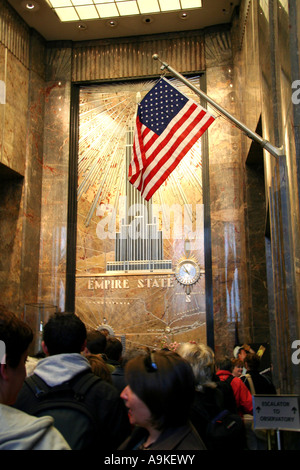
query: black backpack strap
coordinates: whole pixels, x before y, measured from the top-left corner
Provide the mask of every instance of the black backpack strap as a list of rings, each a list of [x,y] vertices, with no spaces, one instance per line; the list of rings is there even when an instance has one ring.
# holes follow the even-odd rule
[[[41,398],[48,394],[69,391],[69,392],[73,391],[74,396],[77,400],[82,401],[90,388],[96,383],[101,381],[102,379],[89,371],[86,371],[75,376],[71,381],[67,381],[53,387],[51,387],[42,379],[38,375],[34,374],[26,379],[27,384],[37,398]]]
[[[32,375],[26,378],[25,382],[26,384],[31,390],[35,396],[35,397],[39,398],[44,395],[50,392],[51,388],[47,385],[45,381],[35,374]]]
[[[235,377],[232,375],[231,375],[224,381],[230,384],[231,382]]]
[[[74,391],[75,397],[79,400],[83,400],[86,394],[94,384],[100,382],[102,379],[98,376],[89,371],[90,372],[85,372],[74,377],[70,383],[70,388]]]

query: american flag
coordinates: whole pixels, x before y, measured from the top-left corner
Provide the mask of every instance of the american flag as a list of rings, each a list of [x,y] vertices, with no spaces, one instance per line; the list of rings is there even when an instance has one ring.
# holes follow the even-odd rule
[[[128,176],[129,182],[140,191],[145,200],[149,200],[195,143],[214,121],[214,117],[194,101],[186,97],[165,78],[161,78],[158,82],[145,96],[138,107],[133,147],[133,157],[129,167]]]

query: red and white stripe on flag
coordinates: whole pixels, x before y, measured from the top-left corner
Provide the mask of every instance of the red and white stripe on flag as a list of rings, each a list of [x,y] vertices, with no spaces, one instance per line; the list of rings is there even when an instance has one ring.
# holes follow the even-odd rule
[[[149,200],[196,142],[214,121],[215,117],[202,107],[192,100],[188,98],[163,78],[148,93],[140,103],[137,115],[133,147],[133,157],[129,169],[128,176],[130,183],[137,188],[145,199]]]

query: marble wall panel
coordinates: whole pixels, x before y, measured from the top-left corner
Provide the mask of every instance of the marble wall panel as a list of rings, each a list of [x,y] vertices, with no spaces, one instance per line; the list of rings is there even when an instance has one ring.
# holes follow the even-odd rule
[[[33,189],[25,178],[26,168],[30,168],[30,151],[28,154],[28,126],[27,115],[29,99],[29,72],[27,68],[9,49],[1,45],[0,60],[0,74],[6,86],[6,96],[5,103],[1,104],[0,162],[6,170],[2,175],[1,188],[1,215],[0,234],[2,250],[1,255],[1,283],[0,288],[2,303],[18,314],[23,315],[24,301],[22,286],[22,279],[26,279],[27,268],[30,267],[31,259],[25,266],[24,259],[26,255],[26,241],[31,246],[33,259],[38,259],[39,233],[34,230],[32,236],[36,238],[36,242],[33,246],[29,240],[33,238],[27,234],[24,225],[27,221],[31,228],[34,223],[32,210],[26,211],[26,197]],[[38,270],[36,265],[35,276],[32,283],[27,283],[28,292],[36,289],[37,283]],[[34,199],[39,204],[39,195],[37,194]],[[38,122],[43,125],[41,118]],[[10,175],[8,179],[5,174]],[[7,173],[9,169],[11,173]]]
[[[43,142],[44,120],[44,79],[32,71],[30,77],[29,103],[28,118],[27,147],[27,157],[25,173],[24,211],[23,222],[23,240],[20,301],[24,305],[28,303],[37,302],[38,296],[39,263],[40,237],[41,211],[42,178],[43,166]]]
[[[290,19],[287,8],[278,8],[278,23],[280,51],[280,68],[279,72],[280,84],[280,97],[282,132],[282,140],[286,153],[287,177],[289,190],[290,212],[291,236],[294,252],[293,259],[295,292],[294,295],[297,300],[298,308],[300,312],[300,208],[300,199],[299,184],[300,180],[298,148],[298,129],[299,103],[293,103],[293,96],[291,96],[291,83],[294,91],[293,79],[295,78],[295,55],[294,42],[297,38],[286,33],[290,30]],[[291,324],[295,324],[295,330],[293,339],[300,338],[300,314],[297,322],[293,317],[294,315],[290,318]],[[292,53],[289,56],[284,52],[290,48]],[[298,71],[297,80],[300,75],[299,66]],[[290,106],[293,105],[293,111]]]
[[[260,57],[261,51],[259,48],[257,38],[258,25],[257,14],[257,2],[249,2],[247,13],[243,30],[243,39],[240,47],[234,57],[234,79],[237,102],[237,114],[242,122],[251,130],[255,132],[258,124],[261,112],[261,80]],[[242,146],[242,159],[245,161],[251,145],[251,139],[242,136],[241,144]],[[269,55],[266,41],[266,47],[263,52],[265,55],[265,63]],[[233,33],[237,31],[234,28]]]
[[[263,162],[261,149],[259,149],[260,160],[259,165],[254,165],[247,164],[246,173],[246,195],[247,213],[246,217],[247,225],[248,264],[249,274],[249,288],[251,291],[251,312],[254,312],[253,319],[251,314],[250,322],[253,342],[264,342],[269,336],[268,300],[267,293],[266,270],[266,255],[265,246],[266,224],[266,205],[265,200]]]
[[[290,107],[288,40],[289,31],[286,8],[282,8],[281,2],[251,2],[245,25],[245,31],[242,47],[235,55],[236,86],[241,96],[239,114],[254,131],[261,115],[261,129],[263,137],[276,146],[287,143],[288,157],[276,159],[267,152],[258,158],[263,165],[264,189],[250,168],[246,164],[246,209],[249,274],[250,299],[249,329],[253,337],[263,338],[263,333],[271,344],[272,359],[277,366],[273,376],[278,390],[289,392],[297,387],[296,373],[292,379],[293,367],[290,362],[289,351],[292,336],[297,336],[298,327],[295,319],[297,307],[297,281],[292,260],[295,247],[292,240],[299,239],[296,220],[298,211],[294,196],[297,186],[294,178],[293,161],[295,154],[291,149],[294,138],[293,133],[287,124],[290,118]],[[245,136],[242,136],[242,159],[249,159],[250,146]],[[270,239],[266,239],[265,250],[263,250],[263,214],[271,230],[266,232]],[[256,208],[258,216],[254,224],[253,212]],[[254,197],[254,187],[262,197]],[[267,287],[264,281],[264,269],[266,270]],[[265,302],[268,289],[268,306]],[[264,196],[265,202],[264,207],[261,200]]]
[[[41,220],[40,263],[39,290],[39,297],[46,303],[55,305],[64,311],[65,293],[67,226],[68,196],[69,145],[69,121],[70,99],[70,82],[57,80],[52,82],[47,82],[44,89],[45,103],[45,109],[43,155],[42,203]]]
[[[68,182],[69,120],[70,98],[70,84],[67,80],[63,82],[58,80],[45,83],[43,91],[45,99],[44,145],[43,164],[43,191],[42,196],[45,209],[43,216],[47,215],[50,231],[52,231],[52,224],[54,224],[54,231],[58,227],[64,226],[67,211],[66,207]],[[44,221],[45,227],[47,226],[47,221]]]
[[[6,60],[4,66],[6,66],[5,74],[6,90],[6,99],[5,110],[3,111],[2,146],[1,163],[23,176],[25,171],[26,147],[27,116],[28,98],[28,73],[25,67],[8,51]]]
[[[242,320],[243,324],[244,340],[249,341],[269,341],[270,337],[268,329],[269,319],[267,297],[267,283],[265,241],[266,219],[268,184],[267,182],[268,174],[264,172],[264,164],[262,150],[253,150],[253,142],[241,132],[240,157],[241,165],[241,191],[243,192],[244,208],[245,233],[244,248],[241,253],[245,270],[244,301],[246,301],[245,310]],[[272,81],[270,70],[270,52],[268,40],[268,20],[264,15],[264,11],[260,11],[257,2],[249,2],[244,24],[241,44],[235,49],[234,62],[234,82],[236,105],[236,115],[250,130],[263,133],[264,137],[274,143],[263,123],[263,130],[259,129],[260,117],[263,111],[263,98],[262,77],[264,77],[267,85],[268,100],[272,99],[268,90]],[[255,160],[253,167],[248,166],[250,158]],[[259,21],[264,23],[264,27],[259,31]],[[270,121],[267,128],[271,129],[274,123]],[[260,46],[259,36],[264,47]],[[260,67],[264,62],[264,70]]]
[[[0,79],[2,83],[1,86],[1,90],[2,90],[1,94],[2,98],[0,101],[0,127],[2,130],[4,125],[5,109],[5,105],[6,87],[5,82],[6,74],[5,76],[6,70],[6,65],[7,49],[3,46],[5,45],[0,44]],[[0,162],[2,162],[3,146],[3,136],[4,138],[3,132],[0,132]]]
[[[31,135],[31,123],[37,129],[33,122],[28,124],[28,116],[32,116],[30,108],[31,103],[34,109],[33,96],[37,82],[30,76],[29,63],[30,35],[28,28],[5,2],[1,2],[0,11],[1,20],[0,29],[0,78],[5,84],[5,99],[0,105],[0,123],[1,205],[0,236],[2,249],[1,254],[1,279],[0,284],[1,302],[17,314],[23,315],[25,300],[36,300],[38,280],[39,220],[37,213],[40,206],[40,193],[35,191],[41,181],[39,170],[41,158],[40,143],[43,139],[37,138],[35,133]],[[43,127],[43,120],[40,113],[36,120],[40,133]],[[33,88],[30,89],[31,79]]]
[[[1,246],[0,269],[0,283],[1,303],[18,314],[20,311],[19,299],[20,295],[20,275],[21,261],[22,239],[22,207],[23,185],[22,178],[10,180],[1,181],[0,188],[0,242]]]
[[[240,334],[240,341],[249,340],[249,333],[247,329],[249,312],[247,278],[248,272],[246,250],[245,215],[244,199],[245,193],[245,177],[241,161],[241,131],[235,127],[229,119],[225,118],[222,113],[218,113],[218,119],[210,131],[209,138],[209,165],[212,260],[215,349],[216,355],[223,354],[231,354],[235,343],[237,329]],[[207,94],[217,103],[234,117],[239,118],[237,111],[237,102],[240,97],[235,87],[233,60],[230,37],[227,32],[227,41],[214,37],[214,48],[210,47],[206,70]]]

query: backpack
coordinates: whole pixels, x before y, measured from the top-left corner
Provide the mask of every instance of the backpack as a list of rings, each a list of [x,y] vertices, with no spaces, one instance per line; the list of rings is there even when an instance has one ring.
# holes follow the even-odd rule
[[[217,387],[222,391],[224,399],[224,408],[228,409],[230,411],[235,414],[238,414],[237,406],[233,391],[231,384],[231,382],[234,378],[234,376],[230,375],[225,381],[218,379],[217,383]]]
[[[245,447],[245,430],[242,418],[237,414],[235,414],[226,409],[219,413],[208,423],[206,432],[208,441],[211,443],[212,449],[220,449],[229,450],[234,448],[238,448],[242,451]]]
[[[34,374],[26,379],[25,383],[31,390],[30,397],[26,403],[29,407],[27,410],[28,413],[37,417],[46,416],[52,416],[54,419],[54,425],[60,432],[68,443],[72,450],[90,449],[95,441],[95,437],[99,434],[97,423],[95,419],[95,413],[86,406],[84,398],[93,385],[101,381],[101,378],[89,372],[84,372],[83,374],[79,374],[69,381],[53,387],[49,387],[41,378]]]
[[[223,397],[223,401],[219,403],[221,410],[217,415],[213,417],[208,424],[206,432],[209,440],[211,441],[213,449],[222,449],[226,450],[238,447],[242,451],[245,447],[245,432],[243,420],[238,413],[234,394],[231,386],[231,382],[235,376],[230,375],[225,381],[220,380],[217,384],[217,386],[222,393]]]
[[[245,449],[245,433],[243,421],[239,415],[233,411],[228,409],[224,394],[224,386],[218,386],[215,388],[206,387],[202,392],[197,392],[192,407],[190,420],[203,440],[208,450],[230,450],[234,451],[236,448]],[[230,383],[225,386],[229,387],[233,395]],[[216,381],[216,385],[220,384]]]

